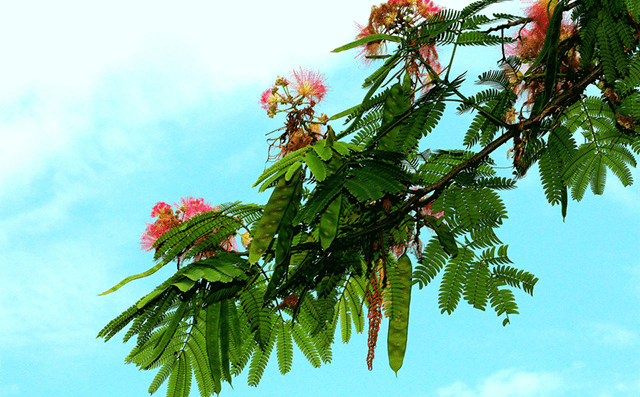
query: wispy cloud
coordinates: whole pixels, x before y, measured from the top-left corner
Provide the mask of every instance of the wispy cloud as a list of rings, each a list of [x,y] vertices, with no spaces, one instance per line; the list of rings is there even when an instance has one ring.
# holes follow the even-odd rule
[[[561,396],[566,385],[565,381],[561,375],[553,372],[534,372],[520,371],[513,369],[506,369],[497,372],[482,380],[474,386],[470,386],[466,383],[462,382],[457,382],[439,389],[435,392],[438,397],[544,397]]]
[[[5,260],[13,265],[10,276],[3,277],[3,287],[0,291],[0,301],[12,303],[0,305],[0,336],[2,349],[19,349],[23,346],[56,346],[58,353],[87,349],[91,344],[95,344],[95,335],[104,324],[106,313],[112,313],[114,304],[120,308],[124,308],[138,297],[130,291],[124,291],[118,295],[107,298],[97,296],[98,292],[105,289],[111,281],[109,270],[114,268],[113,262],[119,257],[108,250],[118,245],[105,239],[103,234],[92,237],[72,236],[66,241],[58,241],[48,244],[33,245],[31,250],[10,252]]]
[[[635,345],[638,340],[638,333],[617,324],[609,323],[593,324],[593,331],[597,339],[604,344],[617,347],[629,347]]]

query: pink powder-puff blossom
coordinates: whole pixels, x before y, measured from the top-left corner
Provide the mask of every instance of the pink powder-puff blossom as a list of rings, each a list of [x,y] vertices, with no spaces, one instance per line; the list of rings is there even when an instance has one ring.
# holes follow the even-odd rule
[[[278,96],[273,92],[273,88],[269,88],[262,93],[261,96],[260,102],[263,109],[268,110],[272,108],[277,108]]]
[[[553,13],[558,1],[554,0],[550,2],[547,0],[534,0],[531,4],[525,11],[527,17],[533,19],[532,26],[520,32],[521,39],[515,46],[508,49],[509,53],[517,55],[527,60],[534,60],[538,55],[544,42],[550,21],[549,16]],[[563,21],[561,25],[561,40],[574,33],[575,27],[566,21]]]
[[[356,38],[361,39],[377,33],[396,34],[396,30],[403,24],[414,26],[424,19],[432,16],[443,9],[436,5],[430,0],[388,0],[388,1],[372,8],[368,24],[364,26],[356,24],[358,31]],[[428,63],[435,73],[440,73],[442,68],[439,62],[435,41],[422,43],[420,47],[413,51],[409,58],[408,73],[425,83],[430,80],[432,71],[422,66],[423,62]],[[386,50],[386,42],[382,40],[375,40],[362,45],[357,57],[361,58],[365,65],[369,64],[374,56],[383,54]],[[417,43],[411,43],[413,47]]]
[[[158,216],[162,211],[164,211],[171,210],[171,206],[168,204],[164,202],[158,202],[152,209],[151,216],[154,217]]]
[[[140,244],[142,249],[147,251],[151,249],[155,242],[165,231],[161,232],[155,224],[148,224],[144,234],[141,236],[141,240]]]
[[[301,68],[292,72],[292,77],[291,88],[307,99],[317,103],[321,101],[328,89],[328,88],[325,82],[325,77],[322,73]]]
[[[356,56],[357,58],[361,58],[364,65],[370,64],[373,61],[368,57],[380,55],[386,50],[386,45],[384,41],[380,40],[374,40],[360,46],[360,52]],[[356,39],[361,39],[376,33],[370,26],[363,26],[357,23],[354,24],[358,30],[356,37]]]
[[[425,45],[419,50],[420,54],[425,61],[433,68],[436,73],[442,72],[442,68],[439,62],[437,50],[434,45]]]
[[[196,215],[206,212],[210,211],[217,210],[217,206],[214,207],[207,203],[205,203],[203,198],[199,198],[197,199],[189,196],[187,197],[181,198],[180,205],[174,203],[174,206],[178,207],[182,213],[181,220],[183,222],[190,219]]]
[[[154,223],[148,224],[141,238],[141,248],[145,250],[150,250],[157,239],[172,228],[180,224],[180,220],[173,210],[167,203],[159,202],[154,207],[152,211],[152,217],[159,217]]]
[[[416,8],[420,11],[425,13],[432,14],[441,10],[441,8],[437,6],[430,0],[388,0],[386,4],[396,5],[400,7],[405,6],[412,6]]]
[[[436,5],[430,0],[419,0],[417,3],[417,8],[420,15],[424,17],[428,17],[435,14],[443,9],[443,8]]]
[[[215,207],[205,202],[202,198],[185,197],[180,200],[180,204],[174,203],[176,211],[168,204],[163,202],[159,202],[152,208],[152,216],[157,218],[154,223],[148,224],[141,238],[140,244],[142,249],[146,250],[150,250],[153,246],[158,238],[170,230],[198,214],[210,211],[217,210],[217,206]],[[229,250],[233,249],[237,251],[237,245],[231,237],[230,240],[223,243],[222,248]]]

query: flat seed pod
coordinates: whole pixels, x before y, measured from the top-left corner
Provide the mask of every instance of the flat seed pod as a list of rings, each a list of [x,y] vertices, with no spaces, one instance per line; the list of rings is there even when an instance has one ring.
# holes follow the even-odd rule
[[[272,241],[279,227],[283,217],[293,198],[300,182],[300,173],[295,173],[289,182],[285,178],[281,178],[278,182],[266,206],[263,214],[258,223],[254,237],[250,247],[249,258],[249,262],[253,264],[259,260],[259,259],[268,248]]]
[[[398,259],[397,268],[398,279],[402,289],[402,294],[399,300],[392,303],[399,308],[397,318],[389,318],[388,343],[388,354],[390,366],[397,375],[398,370],[402,367],[403,361],[405,355],[408,333],[409,314],[411,293],[411,285],[412,267],[411,262],[408,256],[405,254]]]
[[[342,196],[338,195],[330,202],[320,219],[319,232],[320,240],[322,247],[326,250],[331,244],[337,233],[339,217],[341,206]]]
[[[405,98],[403,87],[400,83],[396,83],[391,88],[389,96],[386,98],[383,110],[382,123],[381,130],[385,130],[390,125],[394,122],[396,118],[404,112],[407,102]],[[388,131],[380,138],[378,148],[387,151],[393,151],[395,146],[395,141],[400,132],[400,126],[398,125]]]

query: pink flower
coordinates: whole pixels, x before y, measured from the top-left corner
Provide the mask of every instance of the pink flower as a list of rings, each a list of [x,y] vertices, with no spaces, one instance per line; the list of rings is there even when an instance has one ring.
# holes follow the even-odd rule
[[[268,110],[272,107],[276,107],[277,109],[277,103],[278,99],[277,95],[273,93],[273,88],[269,88],[262,93],[261,96],[260,102],[263,109]]]
[[[557,4],[557,1],[552,1],[550,5],[548,0],[538,0],[534,1],[532,5],[526,9],[526,15],[534,20],[534,26],[533,33],[536,35],[545,35],[548,27],[549,22],[549,16],[547,10],[552,14],[554,9]]]
[[[442,10],[443,8],[436,5],[430,0],[418,0],[417,5],[419,13],[424,17],[427,17],[432,15]]]
[[[531,27],[520,32],[518,42],[513,45],[507,47],[507,54],[518,56],[523,63],[522,70],[526,70],[537,57],[542,49],[550,22],[549,19],[558,3],[558,0],[534,0],[525,11],[526,16],[534,20]],[[517,94],[527,93],[527,98],[524,105],[532,105],[539,94],[544,91],[544,84],[542,80],[534,79],[525,82],[520,72],[507,70],[507,74],[514,86],[513,90]],[[577,69],[579,62],[579,55],[576,50],[566,52],[566,57],[558,62],[560,66],[559,73],[566,74]],[[578,33],[576,29],[567,19],[561,22],[560,40],[564,40]],[[538,69],[543,70],[544,65],[538,65]],[[558,83],[558,89],[562,85]]]
[[[167,210],[162,210],[159,214],[159,218],[153,224],[147,224],[145,231],[141,237],[141,249],[150,250],[158,238],[174,227],[180,224],[178,217],[174,214],[172,209],[170,208]]]
[[[318,72],[308,70],[306,69],[300,68],[292,72],[292,80],[291,87],[300,95],[316,103],[322,100],[328,89],[326,84],[324,75]]]
[[[550,5],[548,0],[535,0],[525,11],[526,16],[533,19],[533,25],[531,29],[524,29],[521,33],[522,40],[513,47],[509,49],[510,53],[514,54],[526,59],[535,59],[540,51],[544,42],[549,23],[549,15],[553,14],[555,8],[557,4],[557,0],[551,0]],[[561,40],[573,34],[574,28],[569,22],[563,21],[561,27]]]
[[[434,69],[436,73],[440,73],[442,70],[441,64],[439,63],[437,50],[434,45],[426,45],[419,49],[420,54],[425,61]]]
[[[151,249],[159,237],[175,227],[199,214],[210,211],[217,211],[218,207],[205,203],[203,198],[196,198],[189,196],[180,199],[180,204],[174,203],[174,205],[177,209],[175,212],[169,204],[163,202],[159,202],[153,207],[152,216],[157,218],[154,223],[148,224],[141,238],[140,244],[142,249],[147,250]],[[234,235],[222,242],[219,246],[228,251],[238,251],[238,245]]]
[[[217,210],[218,206],[214,207],[207,203],[205,203],[203,198],[199,198],[197,199],[190,196],[181,198],[181,205],[174,203],[174,206],[178,207],[182,213],[181,220],[183,222],[193,217],[198,214],[210,211]]]
[[[356,58],[361,58],[364,65],[371,64],[372,60],[366,57],[379,55],[383,53],[386,47],[385,43],[381,40],[376,40],[360,46],[361,50],[356,56]],[[376,32],[371,29],[370,26],[363,26],[357,23],[356,22],[356,27],[360,32],[356,35],[356,39],[360,39],[376,33]]]
[[[157,228],[156,228],[155,224],[148,224],[144,234],[141,236],[141,240],[140,245],[141,245],[141,249],[146,250],[150,250],[157,239],[161,234],[157,232]]]
[[[417,9],[418,13],[424,17],[432,15],[443,9],[441,7],[437,6],[430,0],[388,0],[387,4],[396,5],[399,7],[406,6],[413,6]]]
[[[158,216],[161,212],[169,210],[171,210],[171,206],[168,204],[164,202],[158,202],[153,208],[151,214],[152,218]]]

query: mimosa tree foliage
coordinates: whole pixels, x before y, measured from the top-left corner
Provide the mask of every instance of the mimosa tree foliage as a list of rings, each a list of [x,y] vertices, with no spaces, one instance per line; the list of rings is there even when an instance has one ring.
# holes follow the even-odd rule
[[[518,310],[514,289],[532,294],[537,277],[513,266],[498,230],[508,213],[499,193],[516,187],[519,179],[537,162],[546,199],[566,216],[569,197],[580,202],[589,186],[594,194],[603,194],[608,173],[629,186],[640,149],[640,3],[636,0],[539,0],[521,16],[485,13],[484,9],[500,0],[479,0],[459,11],[436,7],[429,1],[392,0],[373,8],[369,22],[354,41],[334,51],[359,49],[365,61],[379,65],[366,80],[363,102],[332,117],[316,116],[314,108],[326,89],[320,75],[299,69],[291,80],[280,78],[263,95],[263,104],[270,116],[286,113],[286,125],[271,147],[277,160],[256,180],[260,190],[271,192],[266,206],[234,202],[213,208],[197,200],[175,212],[167,204],[153,209],[160,222],[148,229],[157,264],[144,273],[127,278],[106,293],[112,292],[132,280],[147,276],[175,260],[179,264],[176,273],[113,320],[97,335],[108,340],[124,329],[124,341],[135,339],[135,346],[125,361],[158,372],[148,391],[153,394],[168,378],[168,396],[189,396],[193,377],[202,396],[213,395],[247,368],[249,385],[257,386],[272,355],[281,373],[291,371],[294,343],[314,367],[330,362],[337,327],[343,342],[368,327],[368,366],[372,366],[379,328],[384,319],[389,325],[387,347],[390,366],[396,373],[401,367],[406,347],[412,286],[439,288],[438,305],[442,313],[452,313],[462,300],[478,310],[493,309],[506,325]],[[479,75],[475,83],[487,88],[475,94],[465,94],[470,76],[452,74],[452,65],[464,59],[466,46],[501,47],[502,55],[495,68]],[[475,114],[458,148],[438,148],[429,135],[439,124],[447,105]],[[498,169],[490,156],[499,148],[506,149],[513,162],[510,170]],[[242,233],[246,251],[235,248],[233,238]],[[439,49],[450,47],[450,60],[437,59]],[[430,285],[441,272],[440,286]]]

